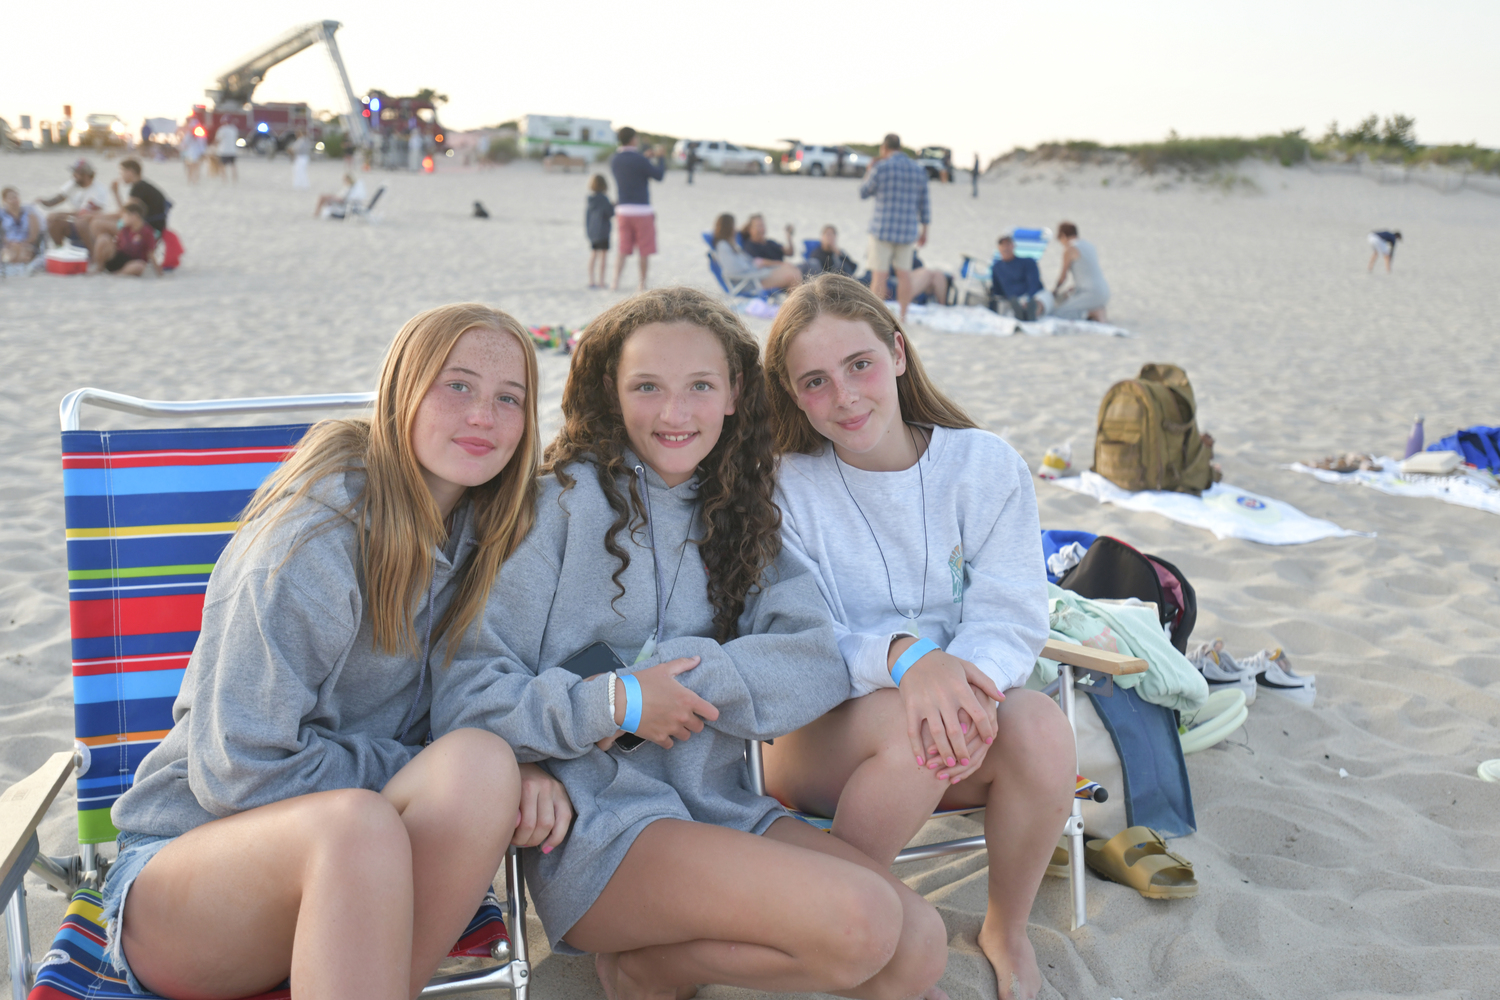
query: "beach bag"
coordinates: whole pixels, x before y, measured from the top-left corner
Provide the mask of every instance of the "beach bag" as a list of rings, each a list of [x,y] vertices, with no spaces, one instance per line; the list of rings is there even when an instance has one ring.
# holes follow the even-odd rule
[[[1160,557],[1146,554],[1113,537],[1100,536],[1092,541],[1080,562],[1061,577],[1058,586],[1089,599],[1122,600],[1132,598],[1155,604],[1162,624],[1170,629],[1170,643],[1186,656],[1188,640],[1196,623],[1197,603],[1195,589],[1176,566]]]
[[[1429,446],[1426,451],[1452,451],[1462,455],[1465,463],[1480,469],[1487,469],[1494,474],[1500,474],[1500,427],[1474,426],[1457,432]]]
[[[1150,363],[1143,366],[1138,378],[1117,383],[1106,392],[1098,412],[1093,471],[1123,489],[1130,491],[1161,490],[1199,494],[1213,483],[1212,450],[1197,428],[1195,395],[1184,371],[1175,365]]]
[[[185,251],[178,235],[173,230],[163,230],[162,235],[163,254],[161,266],[164,271],[173,271],[180,265],[181,258]]]

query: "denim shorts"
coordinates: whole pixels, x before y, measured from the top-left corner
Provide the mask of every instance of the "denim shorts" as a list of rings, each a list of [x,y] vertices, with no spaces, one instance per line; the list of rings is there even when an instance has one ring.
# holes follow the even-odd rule
[[[123,951],[122,921],[127,895],[135,879],[160,850],[177,838],[136,833],[121,833],[118,838],[118,851],[116,861],[110,866],[102,892],[101,921],[106,927],[105,955],[124,977],[131,992],[140,995],[147,995],[151,992],[141,985],[125,958]]]

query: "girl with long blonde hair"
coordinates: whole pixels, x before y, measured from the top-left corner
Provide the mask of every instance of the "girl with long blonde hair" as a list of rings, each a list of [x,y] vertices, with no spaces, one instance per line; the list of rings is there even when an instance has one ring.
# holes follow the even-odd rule
[[[1042,980],[1026,931],[1028,913],[1068,812],[1074,785],[1075,754],[1069,723],[1049,697],[1023,688],[1049,631],[1036,502],[1028,468],[1012,448],[977,425],[930,380],[901,324],[868,288],[842,275],[822,275],[792,294],[779,311],[765,346],[768,384],[781,463],[778,480],[783,544],[811,568],[835,626],[855,697],[765,750],[767,788],[783,802],[833,820],[833,833],[887,865],[937,808],[984,807],[990,905],[977,941],[996,972],[1002,997],[1036,997]]]
[[[857,997],[905,999],[929,991],[945,967],[945,934],[934,909],[877,863],[788,815],[775,800],[752,792],[744,740],[773,738],[812,721],[848,697],[848,675],[808,571],[780,554],[770,414],[757,341],[725,305],[693,289],[669,288],[637,295],[597,316],[581,339],[563,395],[564,426],[547,451],[535,530],[500,572],[479,641],[446,672],[438,728],[466,725],[494,729],[525,759],[541,759],[566,786],[579,815],[558,852],[527,852],[528,885],[554,950],[595,953],[599,977],[610,1000],[689,995],[696,984],[719,983],[775,992],[838,992]]]
[[[294,995],[402,999],[417,994],[475,913],[510,841],[560,840],[563,830],[516,830],[523,795],[543,800],[565,830],[567,811],[560,786],[537,768],[521,769],[501,738],[475,729],[450,732],[428,745],[433,701],[431,671],[455,655],[486,604],[494,577],[533,523],[537,457],[536,360],[528,334],[512,317],[480,304],[428,309],[405,324],[385,356],[372,417],[319,422],[255,495],[208,582],[201,631],[174,707],[174,727],[138,768],[134,786],[112,807],[120,848],[103,890],[109,953],[134,993],[228,999],[262,993],[289,978]]]

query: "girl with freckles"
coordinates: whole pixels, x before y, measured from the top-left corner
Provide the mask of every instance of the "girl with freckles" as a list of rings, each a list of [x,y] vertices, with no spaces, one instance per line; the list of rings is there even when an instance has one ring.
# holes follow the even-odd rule
[[[501,563],[516,548],[534,520],[537,368],[530,336],[511,316],[474,303],[434,308],[413,318],[399,331],[384,360],[372,417],[319,422],[254,496],[207,584],[202,629],[173,708],[175,726],[139,766],[134,785],[112,808],[120,847],[102,892],[109,954],[132,991],[175,997],[230,998],[260,994],[289,979],[293,996],[402,1000],[419,992],[472,918],[510,843],[558,842],[566,829],[566,797],[557,782],[535,765],[518,765],[510,747],[491,732],[452,730],[429,744],[432,676],[475,628]],[[558,826],[533,822],[543,810]]]
[[[479,640],[442,675],[438,730],[471,725],[498,732],[523,760],[539,760],[564,783],[578,814],[560,849],[526,853],[529,888],[555,951],[593,954],[609,1000],[688,998],[699,984],[719,983],[772,992],[819,992],[899,1000],[931,991],[947,959],[944,926],[933,908],[868,857],[790,816],[774,799],[752,793],[744,741],[776,737],[811,722],[848,698],[850,681],[812,575],[780,554],[768,402],[757,342],[725,305],[693,289],[648,291],[618,304],[591,322],[575,354],[562,401],[564,426],[546,452],[536,527],[503,569],[490,598]],[[601,640],[620,658],[620,667],[587,678],[558,665]]]
[[[855,697],[765,750],[767,788],[780,800],[833,820],[833,834],[888,865],[937,808],[984,808],[990,902],[977,942],[996,972],[1001,998],[1035,998],[1042,979],[1026,930],[1030,908],[1070,808],[1076,764],[1071,728],[1052,699],[1023,687],[1048,635],[1047,601],[1036,502],[1028,467],[1011,447],[976,424],[931,382],[902,327],[870,289],[842,275],[824,275],[794,291],[778,312],[766,345],[768,387],[781,462],[779,482],[783,543],[813,574],[834,623]]]

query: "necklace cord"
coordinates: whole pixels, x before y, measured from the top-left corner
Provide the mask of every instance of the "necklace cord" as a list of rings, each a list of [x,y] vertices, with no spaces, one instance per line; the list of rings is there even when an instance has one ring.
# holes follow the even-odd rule
[[[837,454],[836,446],[832,449],[835,467],[847,493],[865,523],[876,545],[887,578],[889,599],[898,616],[909,621],[918,620],[925,611],[928,562],[930,554],[925,503],[925,479],[921,466],[922,454],[916,444],[915,433],[908,423],[908,431],[914,446],[918,450],[917,467],[921,492],[921,506],[924,540],[924,557],[922,567],[922,594],[920,608],[914,616],[904,613],[894,600],[893,585],[888,563],[873,527],[849,487],[842,471],[842,464]]]

